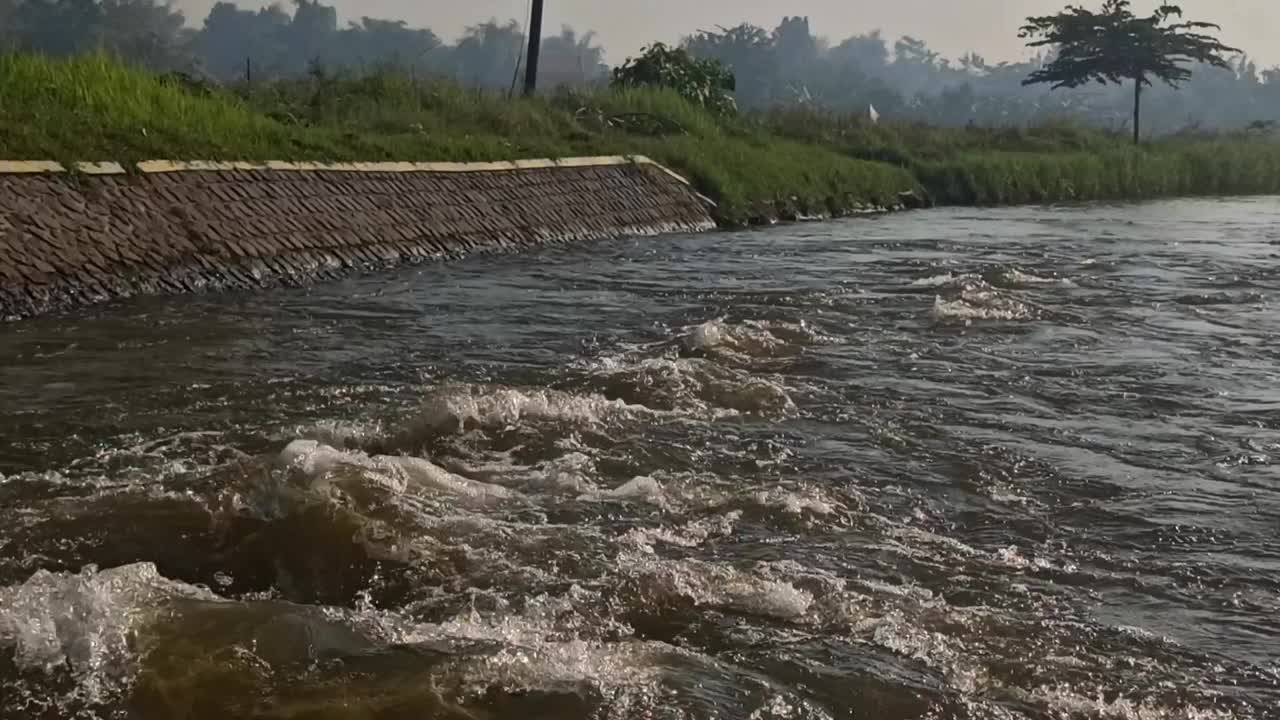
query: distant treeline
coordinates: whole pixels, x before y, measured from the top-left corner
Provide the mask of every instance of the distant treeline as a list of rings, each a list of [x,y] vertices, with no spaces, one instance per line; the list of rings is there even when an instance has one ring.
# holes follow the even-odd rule
[[[199,28],[190,28],[181,13],[155,0],[0,0],[0,48],[65,56],[103,49],[154,70],[175,71],[224,83],[262,82],[307,74],[366,73],[392,64],[422,77],[450,78],[466,85],[495,90],[508,90],[518,75],[525,40],[521,23],[489,21],[468,28],[456,42],[447,42],[428,28],[411,28],[403,21],[368,18],[341,27],[335,8],[314,0],[296,0],[291,10],[276,5],[248,11],[228,2],[217,2]],[[699,31],[683,38],[680,44],[698,56],[719,59],[736,74],[738,106],[749,109],[802,106],[885,116],[949,126],[1025,126],[1069,116],[1119,131],[1129,122],[1131,91],[1122,87],[1095,87],[1051,92],[1042,87],[1025,88],[1021,82],[1045,59],[993,64],[972,53],[956,60],[946,59],[919,40],[908,36],[891,42],[877,30],[835,42],[814,35],[807,18],[787,17],[773,30],[747,25]],[[1280,118],[1280,68],[1263,69],[1243,55],[1228,69],[1201,67],[1181,92],[1158,86],[1150,92],[1147,105],[1152,131],[1168,133],[1186,129],[1271,128]],[[604,50],[593,35],[567,28],[543,41],[542,87],[601,85],[609,79]]]

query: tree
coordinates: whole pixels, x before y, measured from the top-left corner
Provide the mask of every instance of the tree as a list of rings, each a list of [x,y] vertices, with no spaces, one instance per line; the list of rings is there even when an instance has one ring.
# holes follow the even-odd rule
[[[438,66],[438,55],[443,43],[431,30],[410,28],[404,21],[362,17],[359,23],[349,23],[347,28],[339,31],[337,39],[322,57],[336,68],[374,68],[389,64],[406,70],[412,74],[425,70],[429,73]]]
[[[1118,84],[1130,79],[1134,82],[1133,131],[1135,144],[1140,141],[1141,99],[1143,87],[1153,85],[1152,77],[1176,88],[1192,77],[1192,71],[1184,65],[1193,62],[1224,68],[1231,67],[1223,55],[1240,51],[1223,44],[1205,31],[1221,29],[1213,23],[1183,21],[1180,6],[1164,4],[1149,17],[1138,17],[1132,13],[1129,0],[1106,0],[1099,13],[1071,5],[1056,15],[1029,17],[1019,33],[1020,38],[1031,39],[1030,47],[1053,47],[1057,57],[1023,80],[1024,85],[1047,83],[1054,89],[1079,87],[1089,83]],[[1179,22],[1169,23],[1175,17]]]
[[[734,90],[737,103],[745,107],[764,107],[770,104],[775,95],[774,85],[777,79],[778,68],[773,37],[768,31],[760,27],[745,23],[731,28],[719,28],[719,32],[700,31],[684,39],[681,46],[691,56],[698,59],[715,61],[732,73],[736,80]]]
[[[189,63],[188,47],[193,33],[186,28],[185,17],[168,3],[154,2],[150,0],[100,0],[101,14],[96,31],[97,39],[100,46],[134,62],[155,70],[169,70],[179,68]]]
[[[544,38],[541,51],[542,55],[539,72],[541,85],[550,88],[565,86],[574,87],[586,86],[607,76],[608,68],[604,62],[604,49],[596,43],[596,34],[592,32],[578,34],[572,27],[565,25],[558,36],[551,36]]]
[[[524,44],[524,32],[519,23],[513,20],[501,25],[495,18],[467,28],[463,36],[457,43],[452,52],[455,77],[461,82],[491,89],[505,89],[511,86],[516,75],[517,64],[522,60]]]
[[[672,48],[660,43],[643,48],[638,58],[628,58],[624,64],[613,71],[612,86],[621,88],[644,87],[663,87],[672,89],[691,102],[706,108],[717,115],[728,115],[737,111],[732,93],[736,86],[734,74],[717,60],[695,58],[684,48]]]
[[[772,53],[774,57],[776,80],[775,96],[771,99],[773,103],[791,101],[803,103],[813,102],[811,84],[820,59],[820,47],[825,44],[812,34],[809,17],[784,17],[772,35]],[[776,94],[780,90],[786,94],[780,98]]]
[[[338,33],[337,8],[321,4],[318,0],[293,0],[294,10],[292,20],[287,27],[282,29],[287,50],[285,61],[288,67],[300,72],[315,63],[323,63]]]
[[[12,44],[21,49],[56,56],[66,56],[92,51],[98,47],[97,32],[103,13],[102,7],[94,0],[28,0],[18,3],[10,19],[10,30],[15,36]]]
[[[894,43],[892,63],[886,68],[886,77],[895,90],[917,105],[922,98],[916,96],[937,92],[946,87],[947,75],[951,73],[948,64],[939,53],[930,49],[924,41],[910,36],[904,36]]]
[[[228,81],[245,78],[248,71],[255,77],[267,77],[282,71],[287,48],[286,32],[292,18],[277,4],[255,10],[240,10],[233,2],[221,1],[213,5],[194,41],[194,50],[208,73],[219,80]]]
[[[831,61],[841,66],[850,66],[864,73],[881,73],[887,64],[889,55],[887,44],[879,29],[868,34],[850,37],[838,44],[830,53]]]

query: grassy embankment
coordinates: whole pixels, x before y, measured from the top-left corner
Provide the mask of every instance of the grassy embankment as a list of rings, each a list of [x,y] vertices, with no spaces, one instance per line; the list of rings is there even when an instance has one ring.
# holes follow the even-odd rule
[[[1206,132],[1186,133],[1146,141],[1141,147],[1133,146],[1127,132],[1113,133],[1066,123],[1030,128],[986,128],[942,129],[919,125],[870,124],[833,115],[800,111],[780,111],[770,114],[767,125],[777,135],[827,147],[851,157],[881,161],[909,170],[937,204],[990,205],[1100,200],[1131,200],[1179,196],[1280,194],[1280,135],[1255,132],[1214,133]]]
[[[737,223],[792,213],[844,213],[858,204],[887,204],[904,190],[923,190],[938,203],[984,204],[1140,198],[1173,195],[1280,192],[1280,140],[1246,134],[1168,138],[1134,149],[1120,136],[1067,125],[1030,129],[948,130],[911,125],[881,124],[801,110],[719,120],[666,91],[572,93],[512,101],[388,71],[357,79],[315,78],[233,90],[196,88],[125,67],[99,55],[60,62],[22,55],[0,57],[0,159],[112,160],[201,159],[352,161],[404,160],[467,161],[602,154],[645,154],[686,175],[701,191],[718,201],[722,222]]]

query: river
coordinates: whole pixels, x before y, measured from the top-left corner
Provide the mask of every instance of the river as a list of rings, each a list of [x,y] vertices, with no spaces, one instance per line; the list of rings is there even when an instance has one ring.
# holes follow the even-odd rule
[[[0,718],[527,719],[1280,718],[1280,313],[1280,197],[996,210],[952,209],[742,232],[621,240],[382,273],[300,290],[143,299],[0,327]]]

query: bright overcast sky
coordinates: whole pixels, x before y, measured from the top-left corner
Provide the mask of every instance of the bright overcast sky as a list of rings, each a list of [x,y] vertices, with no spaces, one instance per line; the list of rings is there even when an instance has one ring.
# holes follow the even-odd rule
[[[892,38],[911,33],[951,58],[973,49],[992,61],[1021,58],[1024,54],[1015,32],[1026,15],[1053,12],[1067,3],[1062,0],[766,0],[547,0],[546,33],[551,34],[567,23],[579,30],[596,30],[615,64],[646,43],[656,40],[672,42],[692,30],[749,21],[772,29],[784,14],[810,16],[815,34],[834,39],[879,28]],[[451,39],[470,24],[490,18],[523,20],[528,0],[326,0],[336,5],[343,20],[355,20],[362,16],[403,19],[415,26],[426,26]],[[1244,48],[1263,65],[1280,65],[1280,46],[1274,40],[1280,32],[1280,0],[1181,0],[1189,19],[1213,21],[1223,26],[1222,38],[1229,44]],[[175,0],[193,24],[199,24],[213,0]],[[1134,6],[1144,11],[1159,4],[1156,0],[1137,0]],[[243,7],[258,7],[263,2],[236,0]],[[1101,5],[1101,0],[1082,0],[1087,5]]]

